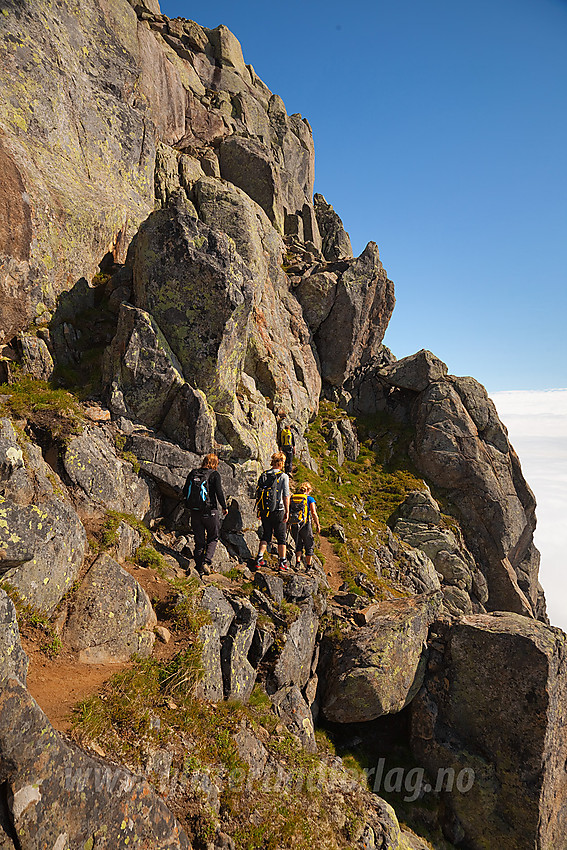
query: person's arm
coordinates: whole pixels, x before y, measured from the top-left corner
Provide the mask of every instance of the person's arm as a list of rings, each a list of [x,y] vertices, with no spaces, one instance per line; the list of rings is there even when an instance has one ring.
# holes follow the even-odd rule
[[[315,500],[310,505],[310,512],[313,518],[316,528],[317,533],[320,533],[321,529],[320,523],[317,512],[316,507]]]
[[[183,501],[187,500],[188,491],[189,487],[191,473],[189,473],[187,477],[183,488],[182,495]]]
[[[221,507],[225,516],[228,512],[226,501],[222,487],[222,482],[219,474],[216,470],[214,482],[217,500]]]
[[[284,507],[284,522],[288,523],[287,522],[289,518],[290,494],[289,483],[289,479],[287,473],[282,473],[283,477],[282,482],[282,495]]]

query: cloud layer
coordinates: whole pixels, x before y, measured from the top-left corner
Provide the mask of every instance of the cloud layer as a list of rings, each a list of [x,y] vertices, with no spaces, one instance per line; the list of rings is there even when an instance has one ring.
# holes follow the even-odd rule
[[[567,388],[547,391],[511,391],[490,393],[501,419],[508,429],[510,440],[520,458],[524,475],[537,499],[537,517],[538,523],[534,540],[542,555],[540,579],[546,593],[548,612],[551,623],[567,631]]]

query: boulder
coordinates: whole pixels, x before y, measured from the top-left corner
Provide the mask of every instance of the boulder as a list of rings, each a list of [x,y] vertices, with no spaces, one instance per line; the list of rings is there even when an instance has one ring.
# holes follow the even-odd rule
[[[299,739],[304,749],[310,752],[315,752],[317,748],[316,744],[312,714],[309,706],[302,695],[296,684],[281,689],[271,696],[271,700],[287,729]]]
[[[130,463],[118,457],[112,433],[106,426],[88,426],[80,436],[75,437],[66,445],[61,458],[62,467],[85,512],[100,511],[100,507],[134,515],[142,519],[150,508],[150,499],[148,487],[145,481],[135,474]]]
[[[198,640],[201,645],[201,660],[203,671],[203,675],[196,687],[195,691],[196,697],[214,702],[222,701],[224,694],[223,677],[221,665],[221,641],[218,627],[213,623],[202,625],[198,634]]]
[[[184,381],[181,366],[153,318],[146,312],[127,304],[121,304],[116,335],[105,353],[103,376],[112,412],[138,421],[152,428],[161,429],[164,434],[191,451],[206,453],[212,450],[215,420],[203,393],[194,389]]]
[[[257,587],[277,604],[279,604],[283,601],[284,585],[282,578],[269,572],[263,572],[257,571],[254,576],[254,585]]]
[[[433,778],[441,771],[452,778],[451,786],[444,794],[444,819],[463,846],[533,848],[540,850],[562,846],[567,829],[567,781],[564,766],[567,755],[567,742],[562,732],[567,691],[567,638],[562,632],[516,614],[502,613],[466,616],[445,630],[444,638],[434,641],[439,651],[436,667],[426,674],[424,687],[412,704],[412,747],[415,756]]]
[[[22,333],[18,335],[18,347],[21,353],[20,357],[22,370],[26,374],[36,379],[47,381],[52,377],[54,369],[54,363],[46,342],[38,336],[33,336],[29,334]]]
[[[82,564],[86,545],[86,534],[83,526],[74,510],[64,502],[52,497],[31,505],[22,505],[0,496],[0,575],[2,582],[14,587],[26,603],[46,614],[51,614],[61,599],[70,589],[78,574]]]
[[[217,629],[220,637],[225,637],[228,633],[235,616],[235,611],[233,607],[220,589],[214,586],[205,587],[200,604],[203,609],[208,612],[212,623]]]
[[[317,271],[302,278],[300,283],[294,290],[294,295],[301,304],[304,318],[311,331],[314,335],[321,325],[328,317],[335,303],[337,288],[337,274],[329,271]]]
[[[278,202],[282,192],[279,171],[268,147],[259,140],[236,136],[232,136],[222,142],[219,151],[219,160],[221,177],[241,189],[264,210],[267,216],[277,229],[282,233],[284,228],[283,211]]]
[[[345,457],[342,434],[336,422],[332,422],[328,426],[326,430],[329,447],[331,451],[336,453],[337,457],[337,464],[339,467],[343,465]]]
[[[356,461],[360,452],[360,446],[355,426],[350,419],[345,418],[338,422],[338,428],[342,436],[342,439],[345,458],[350,461]]]
[[[25,848],[51,847],[59,849],[96,847],[105,850],[126,847],[142,850],[190,850],[190,844],[184,832],[161,798],[144,779],[113,763],[90,756],[55,732],[37,704],[19,681],[11,679],[5,682],[0,692],[0,769],[7,801],[6,811],[8,827],[13,840],[10,845]]]
[[[319,619],[313,608],[312,602],[310,601],[301,607],[299,615],[295,621],[290,625],[285,634],[285,642],[273,668],[268,685],[270,690],[274,692],[288,685],[295,685],[299,688],[304,688],[311,674],[311,666],[315,648]]]
[[[182,449],[174,443],[158,438],[149,432],[133,432],[126,443],[127,450],[133,453],[139,462],[142,470],[155,481],[163,495],[179,499],[183,489],[189,471],[199,466],[201,462],[201,457],[191,452]]]
[[[11,600],[0,587],[0,682],[4,683],[5,679],[16,678],[25,686],[28,666],[28,659],[21,645],[15,608]]]
[[[389,713],[396,713],[410,703],[422,685],[427,657],[425,644],[430,626],[440,609],[441,600],[439,592],[431,595],[378,603],[375,615],[368,625],[359,628],[344,638],[331,655],[324,671],[323,697],[321,706],[324,716],[332,722],[347,723],[368,721]]]
[[[79,653],[79,660],[88,663],[117,663],[126,661],[135,653],[145,658],[151,653],[155,638],[153,630],[158,621],[147,595],[134,578],[109,556],[104,554],[99,556],[87,572],[73,599],[71,612],[64,629],[64,638],[71,648]]]
[[[221,659],[224,683],[225,697],[243,702],[247,702],[253,689],[256,678],[256,672],[248,660],[248,656],[254,635],[258,613],[248,600],[242,599],[233,599],[231,603],[235,612],[235,617],[222,646]]]

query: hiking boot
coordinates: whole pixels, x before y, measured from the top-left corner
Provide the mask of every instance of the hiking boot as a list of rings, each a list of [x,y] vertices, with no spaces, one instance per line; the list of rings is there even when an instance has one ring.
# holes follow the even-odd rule
[[[266,567],[266,562],[263,557],[264,556],[258,556],[255,560],[253,565],[252,565],[251,569],[254,570],[260,569]]]
[[[283,559],[279,561],[279,563],[278,567],[280,571],[286,571],[290,568],[286,559]]]

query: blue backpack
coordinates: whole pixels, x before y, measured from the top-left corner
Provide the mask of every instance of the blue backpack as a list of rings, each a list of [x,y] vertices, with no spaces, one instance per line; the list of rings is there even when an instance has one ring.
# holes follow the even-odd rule
[[[212,506],[209,493],[209,479],[213,470],[209,469],[197,469],[190,472],[186,484],[186,505],[192,510],[199,510],[203,511],[210,510]]]

